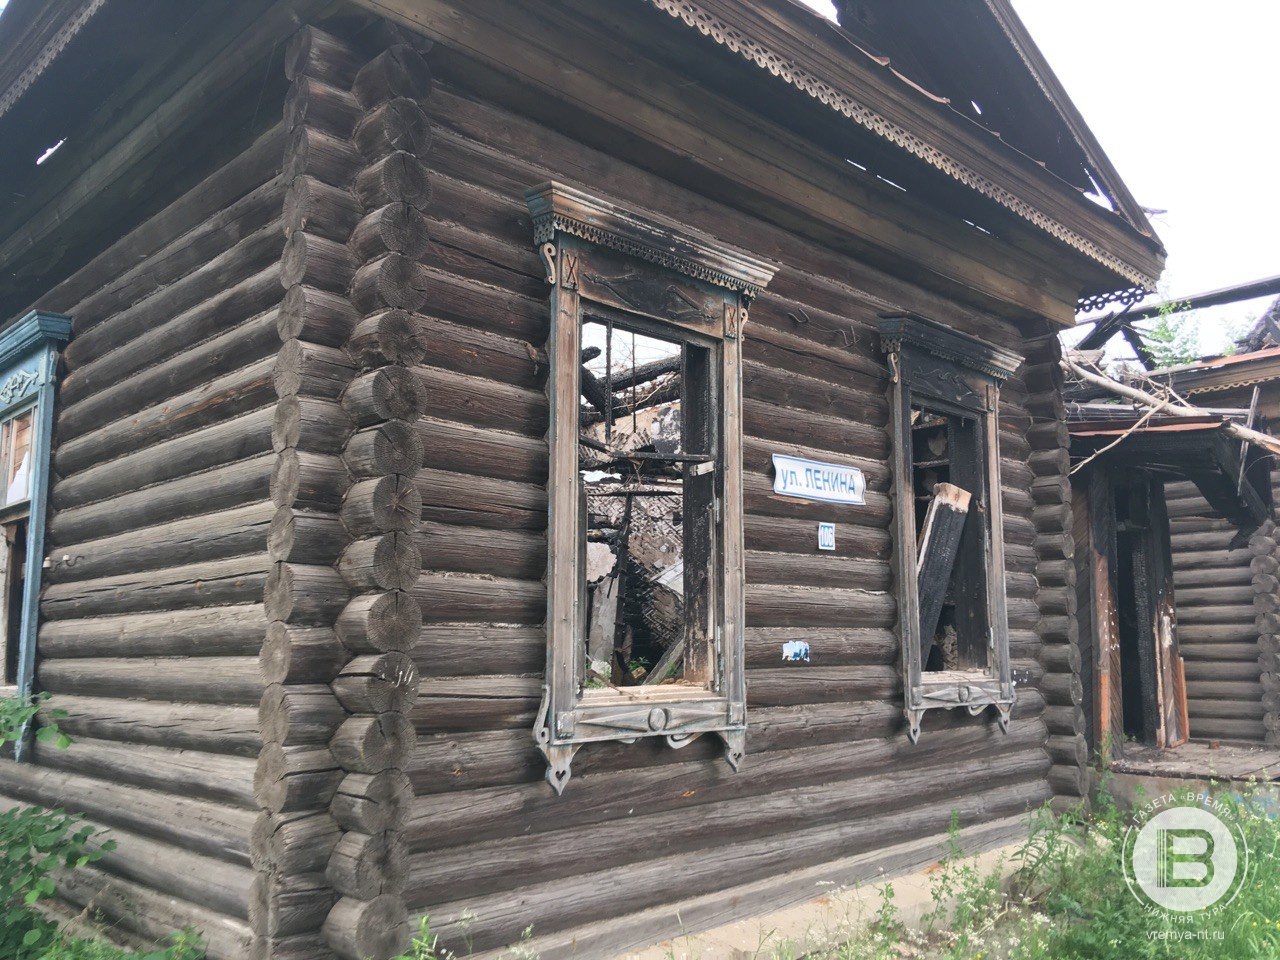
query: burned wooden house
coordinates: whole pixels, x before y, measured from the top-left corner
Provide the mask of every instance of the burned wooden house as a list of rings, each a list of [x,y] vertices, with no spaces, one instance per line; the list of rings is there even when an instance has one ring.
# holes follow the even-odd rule
[[[193,926],[216,960],[388,957],[424,914],[449,944],[489,955],[522,938],[543,957],[606,957],[621,949],[934,860],[954,812],[973,847],[1012,837],[1028,808],[1084,790],[1086,753],[1058,334],[1078,308],[1149,290],[1163,263],[1160,244],[1005,0],[850,1],[838,27],[789,0],[232,0],[11,0],[0,19],[0,142],[4,142],[0,272],[7,678],[12,691],[45,693],[74,744],[64,752],[26,741],[0,768],[2,803],[59,805],[114,833],[117,849],[61,881],[64,900],[142,939]]]
[[[1278,420],[1274,304],[1239,345],[1240,352],[1145,374],[1146,388],[1195,407],[1199,414],[1134,406],[1082,383],[1067,392],[1073,457],[1073,496],[1083,697],[1090,747],[1120,770],[1205,775],[1210,765],[1199,750],[1164,753],[1187,742],[1276,743],[1275,631],[1280,602],[1276,578],[1276,444],[1266,442]],[[1253,442],[1232,433],[1232,425],[1258,431]]]

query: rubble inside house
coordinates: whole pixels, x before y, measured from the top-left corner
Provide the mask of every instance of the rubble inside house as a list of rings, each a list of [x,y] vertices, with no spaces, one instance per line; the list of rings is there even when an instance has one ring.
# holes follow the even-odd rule
[[[683,452],[680,345],[596,324],[584,324],[579,462],[585,515],[586,687],[620,687],[683,682],[683,646],[686,638],[684,548],[684,466],[678,458]]]

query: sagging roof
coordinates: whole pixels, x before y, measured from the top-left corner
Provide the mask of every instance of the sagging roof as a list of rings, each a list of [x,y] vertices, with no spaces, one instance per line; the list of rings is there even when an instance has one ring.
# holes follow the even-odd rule
[[[1164,250],[1143,213],[1119,177],[1006,0],[871,0],[843,3],[845,29],[829,22],[794,0],[641,0],[663,11],[828,107],[1036,226],[1111,271],[1124,290],[1086,290],[1091,309],[1121,298],[1131,303],[1152,289],[1163,266]],[[878,95],[878,87],[911,102],[913,115],[927,114],[948,131],[929,143],[894,118],[903,116],[891,100]],[[1114,209],[1106,209],[1085,196],[1095,191],[1108,198]]]
[[[1142,214],[1005,0],[870,0],[856,5],[860,17],[844,30],[790,0],[630,0],[659,9],[959,183],[1072,248],[1112,276],[1092,279],[1083,293],[1106,299],[1110,291],[1152,288],[1165,254]],[[106,0],[13,0],[0,22],[0,114],[16,103]],[[949,128],[945,136],[921,138],[919,120]],[[1084,197],[1093,191],[1108,198],[1112,211]],[[888,100],[880,94],[886,86],[894,89]],[[912,104],[904,115],[900,97]]]
[[[1250,411],[1238,410],[1217,411],[1198,416],[1143,416],[1123,405],[1074,404],[1067,407],[1072,459],[1090,469],[1102,466],[1124,469],[1143,469],[1169,480],[1192,480],[1211,507],[1244,530],[1253,530],[1269,516],[1271,500],[1270,469],[1272,454],[1234,437],[1226,429],[1229,422],[1246,422]]]

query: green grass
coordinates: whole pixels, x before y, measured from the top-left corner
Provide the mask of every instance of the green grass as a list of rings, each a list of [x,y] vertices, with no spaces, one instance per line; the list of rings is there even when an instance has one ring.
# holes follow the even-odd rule
[[[1218,915],[1166,915],[1150,911],[1131,893],[1122,868],[1124,838],[1132,819],[1103,791],[1091,810],[1057,815],[1046,807],[1033,816],[1027,838],[1014,854],[1012,883],[1001,884],[999,869],[983,873],[959,851],[957,824],[953,823],[950,850],[931,879],[934,908],[924,915],[921,930],[908,930],[897,918],[891,885],[886,885],[878,914],[845,936],[808,951],[812,960],[1163,960],[1272,960],[1280,956],[1280,825],[1272,813],[1275,798],[1251,787],[1224,799],[1244,835],[1250,851],[1248,873],[1240,893]],[[761,954],[771,960],[790,960],[795,948],[783,946]]]

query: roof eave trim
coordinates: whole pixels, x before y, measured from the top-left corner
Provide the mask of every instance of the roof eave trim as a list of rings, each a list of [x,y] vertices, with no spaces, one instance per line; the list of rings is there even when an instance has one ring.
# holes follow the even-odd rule
[[[0,116],[5,115],[18,101],[61,53],[87,23],[108,0],[88,0],[80,10],[64,22],[37,55],[7,89],[0,93]]]
[[[1055,220],[1003,187],[959,162],[939,149],[840,90],[705,10],[692,0],[643,0],[659,10],[677,19],[873,133],[885,139],[1002,206],[1139,288],[1154,292],[1156,279]]]

